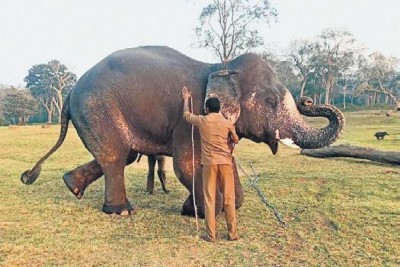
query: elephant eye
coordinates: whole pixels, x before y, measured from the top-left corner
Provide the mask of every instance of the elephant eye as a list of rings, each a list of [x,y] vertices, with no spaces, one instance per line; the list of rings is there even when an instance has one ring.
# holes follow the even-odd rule
[[[266,100],[266,102],[272,106],[274,108],[275,108],[277,104],[275,99],[274,99],[271,97],[267,97]]]

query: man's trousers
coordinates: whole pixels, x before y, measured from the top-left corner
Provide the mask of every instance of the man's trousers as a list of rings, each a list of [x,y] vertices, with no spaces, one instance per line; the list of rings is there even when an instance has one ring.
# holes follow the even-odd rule
[[[209,238],[216,239],[216,218],[215,213],[216,199],[217,185],[223,193],[223,204],[227,226],[229,239],[233,239],[237,238],[237,225],[235,205],[235,193],[233,169],[231,165],[224,165],[203,165],[202,173],[203,179],[204,204],[205,214],[206,230]]]

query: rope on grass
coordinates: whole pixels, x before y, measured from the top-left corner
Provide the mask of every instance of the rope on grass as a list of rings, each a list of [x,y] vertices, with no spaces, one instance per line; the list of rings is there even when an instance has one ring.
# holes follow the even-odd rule
[[[237,164],[239,168],[246,176],[249,180],[249,184],[257,193],[261,200],[268,208],[272,210],[275,216],[281,225],[281,226],[286,227],[286,222],[282,219],[280,214],[278,210],[276,209],[274,205],[272,205],[264,195],[261,190],[258,186],[259,177],[257,173],[251,163],[248,163],[253,173],[253,177],[252,177],[246,173],[242,167],[237,160]]]

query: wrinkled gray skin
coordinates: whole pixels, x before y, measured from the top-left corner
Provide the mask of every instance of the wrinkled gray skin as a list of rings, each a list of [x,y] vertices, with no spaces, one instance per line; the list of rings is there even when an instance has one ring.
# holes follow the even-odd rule
[[[180,89],[185,85],[191,90],[193,101],[193,110],[195,114],[202,114],[205,98],[215,96],[222,100],[222,114],[236,122],[236,130],[240,138],[245,138],[268,144],[273,154],[277,152],[279,138],[291,138],[300,148],[321,148],[335,141],[340,134],[344,124],[344,118],[341,112],[333,106],[326,105],[318,106],[296,104],[290,92],[278,82],[270,67],[256,54],[247,54],[240,56],[228,64],[229,73],[214,73],[222,68],[221,64],[208,64],[194,60],[168,47],[140,47],[115,52],[101,61],[81,77],[67,98],[62,113],[62,121],[60,137],[55,146],[37,163],[33,169],[22,174],[21,179],[26,184],[34,183],[39,174],[41,165],[62,143],[66,135],[69,119],[73,123],[84,145],[94,155],[94,160],[66,173],[63,178],[67,186],[78,198],[82,197],[86,187],[104,174],[105,180],[105,202],[102,210],[107,213],[125,214],[134,210],[126,196],[124,177],[124,167],[136,159],[138,153],[147,154],[159,154],[172,156],[175,174],[190,193],[182,208],[182,214],[194,215],[194,208],[192,198],[192,159],[191,126],[182,117],[183,102]],[[200,137],[196,128],[194,132],[195,162],[195,188],[196,202],[201,217],[204,212],[200,158]],[[303,118],[301,113],[310,116],[322,116],[329,119],[329,125],[322,129],[313,129]],[[243,192],[234,164],[236,200],[237,209],[243,202]],[[216,214],[222,210],[222,197],[218,192]]]

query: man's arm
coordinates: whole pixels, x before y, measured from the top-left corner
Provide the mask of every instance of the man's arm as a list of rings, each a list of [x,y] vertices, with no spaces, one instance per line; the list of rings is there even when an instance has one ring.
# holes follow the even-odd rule
[[[234,125],[233,125],[229,128],[228,141],[228,146],[232,155],[235,146],[239,141],[239,139],[236,133]]]
[[[182,91],[182,97],[184,102],[183,109],[183,116],[187,122],[188,122],[196,126],[199,126],[200,124],[200,116],[195,115],[190,112],[189,104],[189,100],[191,96],[191,94],[189,90],[186,86],[183,86]]]

